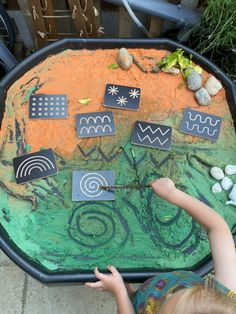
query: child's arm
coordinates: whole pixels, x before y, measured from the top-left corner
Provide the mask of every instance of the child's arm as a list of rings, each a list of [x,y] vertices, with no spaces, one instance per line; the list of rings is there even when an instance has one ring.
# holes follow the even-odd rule
[[[173,182],[169,178],[165,178],[154,181],[151,185],[154,191],[157,195],[165,199],[175,205],[182,208],[187,212],[199,223],[207,230],[214,264],[215,274],[215,278],[228,288],[236,292],[236,255],[234,243],[229,227],[222,217],[207,205],[185,193],[176,188]]]
[[[128,293],[122,278],[118,271],[117,270],[114,266],[109,266],[108,268],[111,273],[112,274],[107,275],[99,272],[97,267],[96,269],[95,267],[95,273],[96,277],[99,281],[92,283],[94,282],[87,282],[85,285],[91,288],[94,288],[100,291],[107,291],[113,294],[115,297],[118,309],[118,313],[121,314],[135,314],[133,306],[129,298]]]

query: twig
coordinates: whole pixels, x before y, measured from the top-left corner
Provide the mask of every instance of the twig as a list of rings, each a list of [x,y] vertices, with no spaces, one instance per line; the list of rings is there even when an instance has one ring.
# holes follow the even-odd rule
[[[100,189],[106,190],[121,189],[134,189],[147,188],[151,188],[151,185],[149,184],[141,185],[143,184],[131,184],[127,185],[123,185],[109,186],[100,186]]]
[[[133,58],[133,62],[142,72],[147,73],[148,73],[148,70],[137,60],[135,56],[131,54],[132,58]]]

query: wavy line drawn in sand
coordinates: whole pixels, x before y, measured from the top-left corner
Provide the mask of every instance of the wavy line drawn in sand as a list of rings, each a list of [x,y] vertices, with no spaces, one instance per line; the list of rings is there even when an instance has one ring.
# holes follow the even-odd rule
[[[77,136],[80,138],[94,137],[101,136],[113,135],[116,133],[115,128],[113,113],[109,111],[105,112],[95,112],[79,114],[76,115]]]
[[[215,141],[218,139],[220,131],[222,120],[222,118],[217,116],[198,111],[187,108],[188,109],[185,109],[183,118],[181,122],[180,129],[181,132],[185,133],[199,137]]]
[[[168,126],[151,123],[142,121],[136,121],[133,130],[131,143],[137,145],[145,146],[154,148],[158,148],[162,149],[169,150],[171,145],[171,140],[172,128]]]
[[[73,171],[72,190],[72,201],[83,201],[106,200],[115,200],[115,193],[112,191],[108,191],[100,189],[101,185],[102,186],[114,185],[115,181],[114,171],[98,171],[94,172],[84,171]]]

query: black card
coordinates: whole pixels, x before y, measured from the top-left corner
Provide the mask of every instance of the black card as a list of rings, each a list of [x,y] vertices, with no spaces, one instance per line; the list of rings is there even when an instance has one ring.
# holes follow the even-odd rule
[[[107,84],[105,89],[104,106],[107,107],[123,109],[130,110],[136,110],[136,112],[139,108],[140,100],[140,96],[141,92],[140,88],[134,87],[130,87],[119,85],[111,84]]]
[[[78,114],[76,116],[77,136],[80,138],[94,137],[101,136],[113,135],[116,133],[115,128],[113,113],[108,111],[106,112],[97,112]]]
[[[37,179],[47,177],[53,175],[57,173],[57,168],[55,159],[54,154],[52,149],[42,150],[37,152],[14,158],[13,161],[13,165],[17,184],[25,183]]]
[[[72,179],[72,201],[96,201],[115,200],[115,192],[110,190],[104,190],[99,187],[104,186],[115,186],[115,173],[112,171],[74,171]]]
[[[137,145],[144,146],[166,150],[170,150],[171,142],[172,128],[168,126],[162,125],[146,122],[140,121],[136,121],[133,129],[131,143]]]
[[[29,118],[34,119],[61,119],[68,118],[68,109],[67,96],[65,95],[54,95],[39,94],[35,95],[31,95],[30,97],[29,106]]]
[[[193,135],[210,140],[215,141],[218,139],[222,121],[222,118],[219,117],[214,115],[204,113],[199,111],[194,110],[187,108],[189,109],[185,109],[183,118],[181,122],[180,129],[181,132]]]

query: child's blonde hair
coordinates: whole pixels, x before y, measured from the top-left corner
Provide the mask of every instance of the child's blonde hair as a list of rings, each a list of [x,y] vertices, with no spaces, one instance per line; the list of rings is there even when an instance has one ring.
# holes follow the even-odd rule
[[[233,300],[222,294],[217,292],[212,288],[206,288],[203,286],[195,286],[195,287],[187,289],[184,293],[180,298],[172,314],[236,314],[236,302]]]

